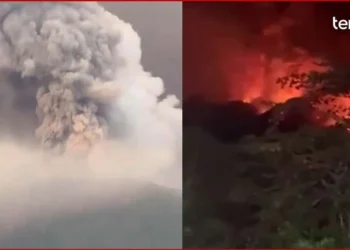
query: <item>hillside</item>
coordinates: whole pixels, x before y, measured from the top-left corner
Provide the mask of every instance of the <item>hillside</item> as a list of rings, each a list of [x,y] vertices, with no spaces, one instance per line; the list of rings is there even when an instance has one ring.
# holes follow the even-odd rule
[[[177,191],[172,190],[152,185],[147,185],[142,193],[130,202],[127,203],[121,202],[118,193],[115,195],[115,199],[110,199],[92,208],[84,206],[78,214],[71,212],[67,214],[49,218],[47,217],[32,221],[22,228],[13,232],[8,238],[0,240],[0,248],[142,248],[181,248],[182,238],[181,230],[182,226],[182,209],[181,194]],[[82,202],[80,205],[85,206]]]
[[[326,128],[313,126],[304,122],[293,131],[285,132],[277,130],[267,131],[259,135],[242,132],[240,138],[229,142],[223,141],[214,133],[202,126],[190,124],[184,128],[184,231],[184,247],[249,247],[296,247],[302,240],[316,242],[329,239],[339,246],[350,246],[347,241],[349,217],[350,167],[350,134],[340,126]],[[235,120],[232,116],[226,120]],[[236,129],[235,134],[241,134]]]

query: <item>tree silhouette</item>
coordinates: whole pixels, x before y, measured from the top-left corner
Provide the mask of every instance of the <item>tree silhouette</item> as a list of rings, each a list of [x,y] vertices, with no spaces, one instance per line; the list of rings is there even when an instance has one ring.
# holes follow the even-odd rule
[[[319,246],[350,247],[350,133],[344,127],[350,128],[347,119],[339,116],[332,109],[329,115],[339,123],[330,127],[302,126],[297,132],[289,133],[273,130],[262,136],[245,136],[242,140],[229,143],[224,143],[198,127],[184,128],[184,224],[185,228],[184,247],[227,247],[236,248]],[[302,98],[289,100],[285,105],[290,108],[295,108],[308,112],[305,105],[317,105],[328,96],[332,98],[347,97],[350,92],[350,69],[342,65],[327,62],[328,70],[320,72],[308,72],[290,75],[279,79],[277,84],[306,88],[308,93]],[[281,113],[278,106],[274,112]]]

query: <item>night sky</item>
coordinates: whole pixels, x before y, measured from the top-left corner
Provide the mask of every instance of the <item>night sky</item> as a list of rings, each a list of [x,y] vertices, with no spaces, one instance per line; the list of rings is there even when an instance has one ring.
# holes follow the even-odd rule
[[[299,47],[304,49],[314,56],[326,57],[333,59],[350,61],[350,50],[348,45],[350,41],[350,31],[334,31],[332,27],[332,15],[340,19],[350,19],[350,3],[184,3],[183,17],[184,15],[184,32],[183,42],[184,50],[184,83],[184,98],[198,94],[214,101],[226,100],[230,98],[229,86],[233,82],[227,79],[231,72],[249,70],[249,63],[245,63],[244,51],[258,48],[267,53],[283,54],[287,51],[276,51],[277,44],[266,39],[262,35],[264,28],[274,24],[278,25],[283,22],[293,21],[293,25],[284,28],[282,32],[291,47]],[[244,59],[237,59],[238,56]],[[238,82],[234,84],[242,84]]]

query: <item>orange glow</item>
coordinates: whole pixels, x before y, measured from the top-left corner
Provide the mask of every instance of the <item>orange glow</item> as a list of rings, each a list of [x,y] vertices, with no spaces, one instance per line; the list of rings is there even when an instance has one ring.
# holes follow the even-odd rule
[[[307,90],[300,87],[291,87],[287,85],[283,87],[276,82],[278,78],[290,75],[294,73],[306,73],[313,71],[323,72],[328,69],[319,65],[320,59],[313,57],[304,50],[294,47],[285,40],[282,33],[273,33],[269,32],[263,32],[262,44],[267,43],[263,39],[267,39],[271,43],[267,54],[266,47],[261,45],[250,48],[240,46],[229,51],[222,57],[221,70],[229,87],[230,99],[235,100],[240,100],[255,105],[260,112],[264,112],[276,104],[283,103],[292,98],[301,97],[307,94]],[[316,114],[310,114],[310,118],[325,125],[331,125],[336,122],[332,119],[325,119],[323,114],[329,111],[338,116],[344,118],[350,117],[350,97],[337,97],[325,96],[321,99],[329,100],[327,104],[324,103],[313,106],[318,110]],[[283,28],[277,30],[274,24],[274,31],[282,32]],[[274,37],[266,37],[266,34]],[[276,46],[270,46],[275,42]],[[284,23],[291,25],[288,21]],[[285,56],[283,53],[289,53]]]
[[[287,76],[293,73],[307,73],[311,71],[322,71],[327,70],[314,63],[322,57],[333,61],[350,65],[350,51],[347,45],[350,41],[349,33],[334,31],[329,22],[334,14],[342,9],[332,4],[325,8],[323,4],[305,3],[292,3],[283,6],[270,3],[236,3],[231,5],[195,3],[189,3],[184,6],[184,61],[184,98],[198,95],[211,102],[223,103],[232,100],[240,100],[254,105],[262,112],[266,111],[276,104],[283,103],[292,98],[302,97],[310,94],[307,89],[286,86],[283,88],[275,82],[278,78]],[[347,109],[350,109],[350,97],[332,97],[330,102],[314,105],[315,110],[306,107],[303,114],[319,124],[331,125],[335,123],[333,114],[343,118],[350,118]],[[321,99],[330,99],[328,95]],[[326,115],[330,110],[332,115]]]

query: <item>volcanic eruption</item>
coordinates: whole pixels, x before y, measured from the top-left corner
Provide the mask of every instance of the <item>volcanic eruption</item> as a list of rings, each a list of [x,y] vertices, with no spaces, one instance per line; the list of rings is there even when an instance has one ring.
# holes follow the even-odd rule
[[[143,195],[136,186],[152,183],[158,188],[181,190],[181,144],[182,110],[176,107],[180,101],[174,96],[166,96],[162,80],[145,71],[141,63],[141,40],[131,25],[121,20],[95,2],[63,3],[46,2],[30,3],[11,3],[1,2],[0,7],[0,138],[0,156],[3,163],[0,169],[0,195],[1,239],[19,227],[34,220],[43,220],[79,210],[95,208],[112,200],[125,206],[125,197],[130,198],[130,192],[136,195],[131,198],[136,199]],[[112,197],[117,193],[119,198]]]
[[[55,149],[61,152],[80,147],[87,149],[101,141],[108,138],[108,130],[117,128],[110,128],[112,120],[107,117],[117,99],[124,99],[123,94],[132,91],[136,84],[145,88],[145,94],[154,97],[154,101],[148,102],[148,106],[157,105],[157,97],[163,92],[161,80],[150,76],[139,63],[141,55],[139,47],[140,41],[129,24],[125,23],[96,4],[90,3],[32,3],[28,4],[18,3],[1,3],[1,22],[0,47],[2,56],[1,67],[9,77],[4,77],[5,84],[15,88],[16,95],[26,89],[27,103],[22,105],[28,107],[36,103],[35,108],[32,113],[37,115],[38,124],[35,133],[43,148]],[[17,98],[23,102],[25,98]]]
[[[284,120],[284,128],[288,120],[296,124],[289,126],[297,128],[296,123],[328,126],[349,118],[350,100],[348,96],[349,92],[347,73],[342,73],[336,66],[345,69],[349,64],[350,52],[345,45],[350,38],[346,33],[340,33],[332,30],[332,16],[345,18],[349,5],[325,3],[238,3],[234,4],[218,3],[189,3],[185,5],[184,19],[187,24],[184,28],[184,80],[184,94],[187,99],[194,96],[199,96],[208,103],[222,103],[234,101],[240,101],[254,106],[261,119],[269,117],[268,120]],[[247,15],[254,9],[255,16]],[[338,88],[343,90],[333,91]],[[236,117],[237,123],[240,118]]]
[[[349,212],[345,200],[338,202],[338,194],[346,193],[350,166],[348,157],[350,94],[349,48],[350,36],[348,31],[340,32],[332,29],[332,17],[349,20],[350,4],[340,3],[184,3],[184,95],[184,146],[185,194],[185,222],[192,231],[184,236],[185,247],[233,248],[296,247],[301,245],[318,246],[315,241],[339,236],[340,242],[348,237],[348,228],[343,231],[342,219],[329,214],[330,207],[340,207],[335,213]]]

